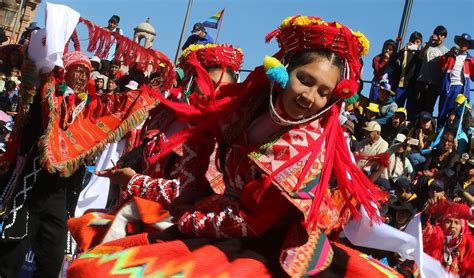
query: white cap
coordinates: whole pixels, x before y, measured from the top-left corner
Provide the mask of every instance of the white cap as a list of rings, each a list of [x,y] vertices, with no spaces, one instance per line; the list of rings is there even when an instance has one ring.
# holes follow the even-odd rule
[[[138,83],[136,81],[132,80],[124,87],[131,89],[132,90],[137,90],[138,88]]]

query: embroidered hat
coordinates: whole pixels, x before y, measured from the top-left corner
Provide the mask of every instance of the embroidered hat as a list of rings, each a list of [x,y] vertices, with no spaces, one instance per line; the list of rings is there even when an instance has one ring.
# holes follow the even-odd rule
[[[368,53],[369,49],[369,42],[365,36],[361,33],[352,31],[347,27],[337,22],[327,22],[318,17],[312,16],[303,16],[300,15],[288,17],[281,23],[280,27],[266,35],[266,41],[268,42],[275,37],[280,47],[280,53],[284,57],[289,54],[295,53],[307,49],[324,49],[335,53],[345,62],[344,69],[344,76],[333,91],[336,96],[346,99],[352,96],[358,91],[361,65],[360,58]]]
[[[231,68],[233,71],[237,71],[241,67],[243,59],[243,51],[239,48],[234,48],[233,46],[225,44],[207,44],[203,45],[191,45],[185,49],[179,59],[181,67],[186,71],[193,71],[188,63],[188,60],[195,56],[198,60],[202,67],[206,68],[213,66],[223,66]]]
[[[73,52],[68,52],[64,54],[63,58],[64,64],[64,68],[66,69],[73,65],[80,64],[86,66],[91,72],[92,68],[89,58],[83,53],[79,51],[71,51]]]

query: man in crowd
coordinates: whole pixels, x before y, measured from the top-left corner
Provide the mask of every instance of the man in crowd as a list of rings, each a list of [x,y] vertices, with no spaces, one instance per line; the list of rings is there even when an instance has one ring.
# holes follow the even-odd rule
[[[442,72],[438,65],[439,58],[449,51],[443,44],[444,41],[447,35],[447,29],[443,26],[440,25],[435,28],[432,35],[420,52],[419,57],[421,61],[421,66],[418,78],[414,88],[415,95],[414,97],[415,105],[417,105],[417,112],[423,111],[427,111],[432,114],[436,101],[441,90]]]
[[[193,27],[191,34],[186,41],[182,47],[182,51],[188,47],[193,44],[210,44],[214,43],[214,41],[212,37],[208,34],[203,23],[195,23]]]
[[[375,158],[379,155],[386,152],[388,149],[388,144],[380,135],[381,131],[381,127],[378,123],[374,121],[370,121],[363,129],[365,132],[365,139],[360,142],[356,148],[355,156],[358,157],[357,166],[365,171],[369,176],[375,180],[382,172],[384,168],[381,162],[380,164],[381,159]]]

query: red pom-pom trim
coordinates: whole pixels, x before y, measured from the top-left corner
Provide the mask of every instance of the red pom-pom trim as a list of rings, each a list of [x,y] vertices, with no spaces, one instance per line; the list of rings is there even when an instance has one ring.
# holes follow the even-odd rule
[[[352,96],[356,93],[357,93],[359,86],[357,82],[353,80],[346,79],[341,81],[340,81],[336,87],[333,92],[334,95],[341,98],[346,99]]]

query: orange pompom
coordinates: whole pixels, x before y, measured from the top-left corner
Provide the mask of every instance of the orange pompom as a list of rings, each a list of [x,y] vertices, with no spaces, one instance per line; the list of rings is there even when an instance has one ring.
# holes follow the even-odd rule
[[[352,96],[356,93],[357,93],[359,86],[357,82],[353,80],[345,79],[338,83],[338,84],[334,90],[333,93],[337,96],[344,99],[350,98]]]

